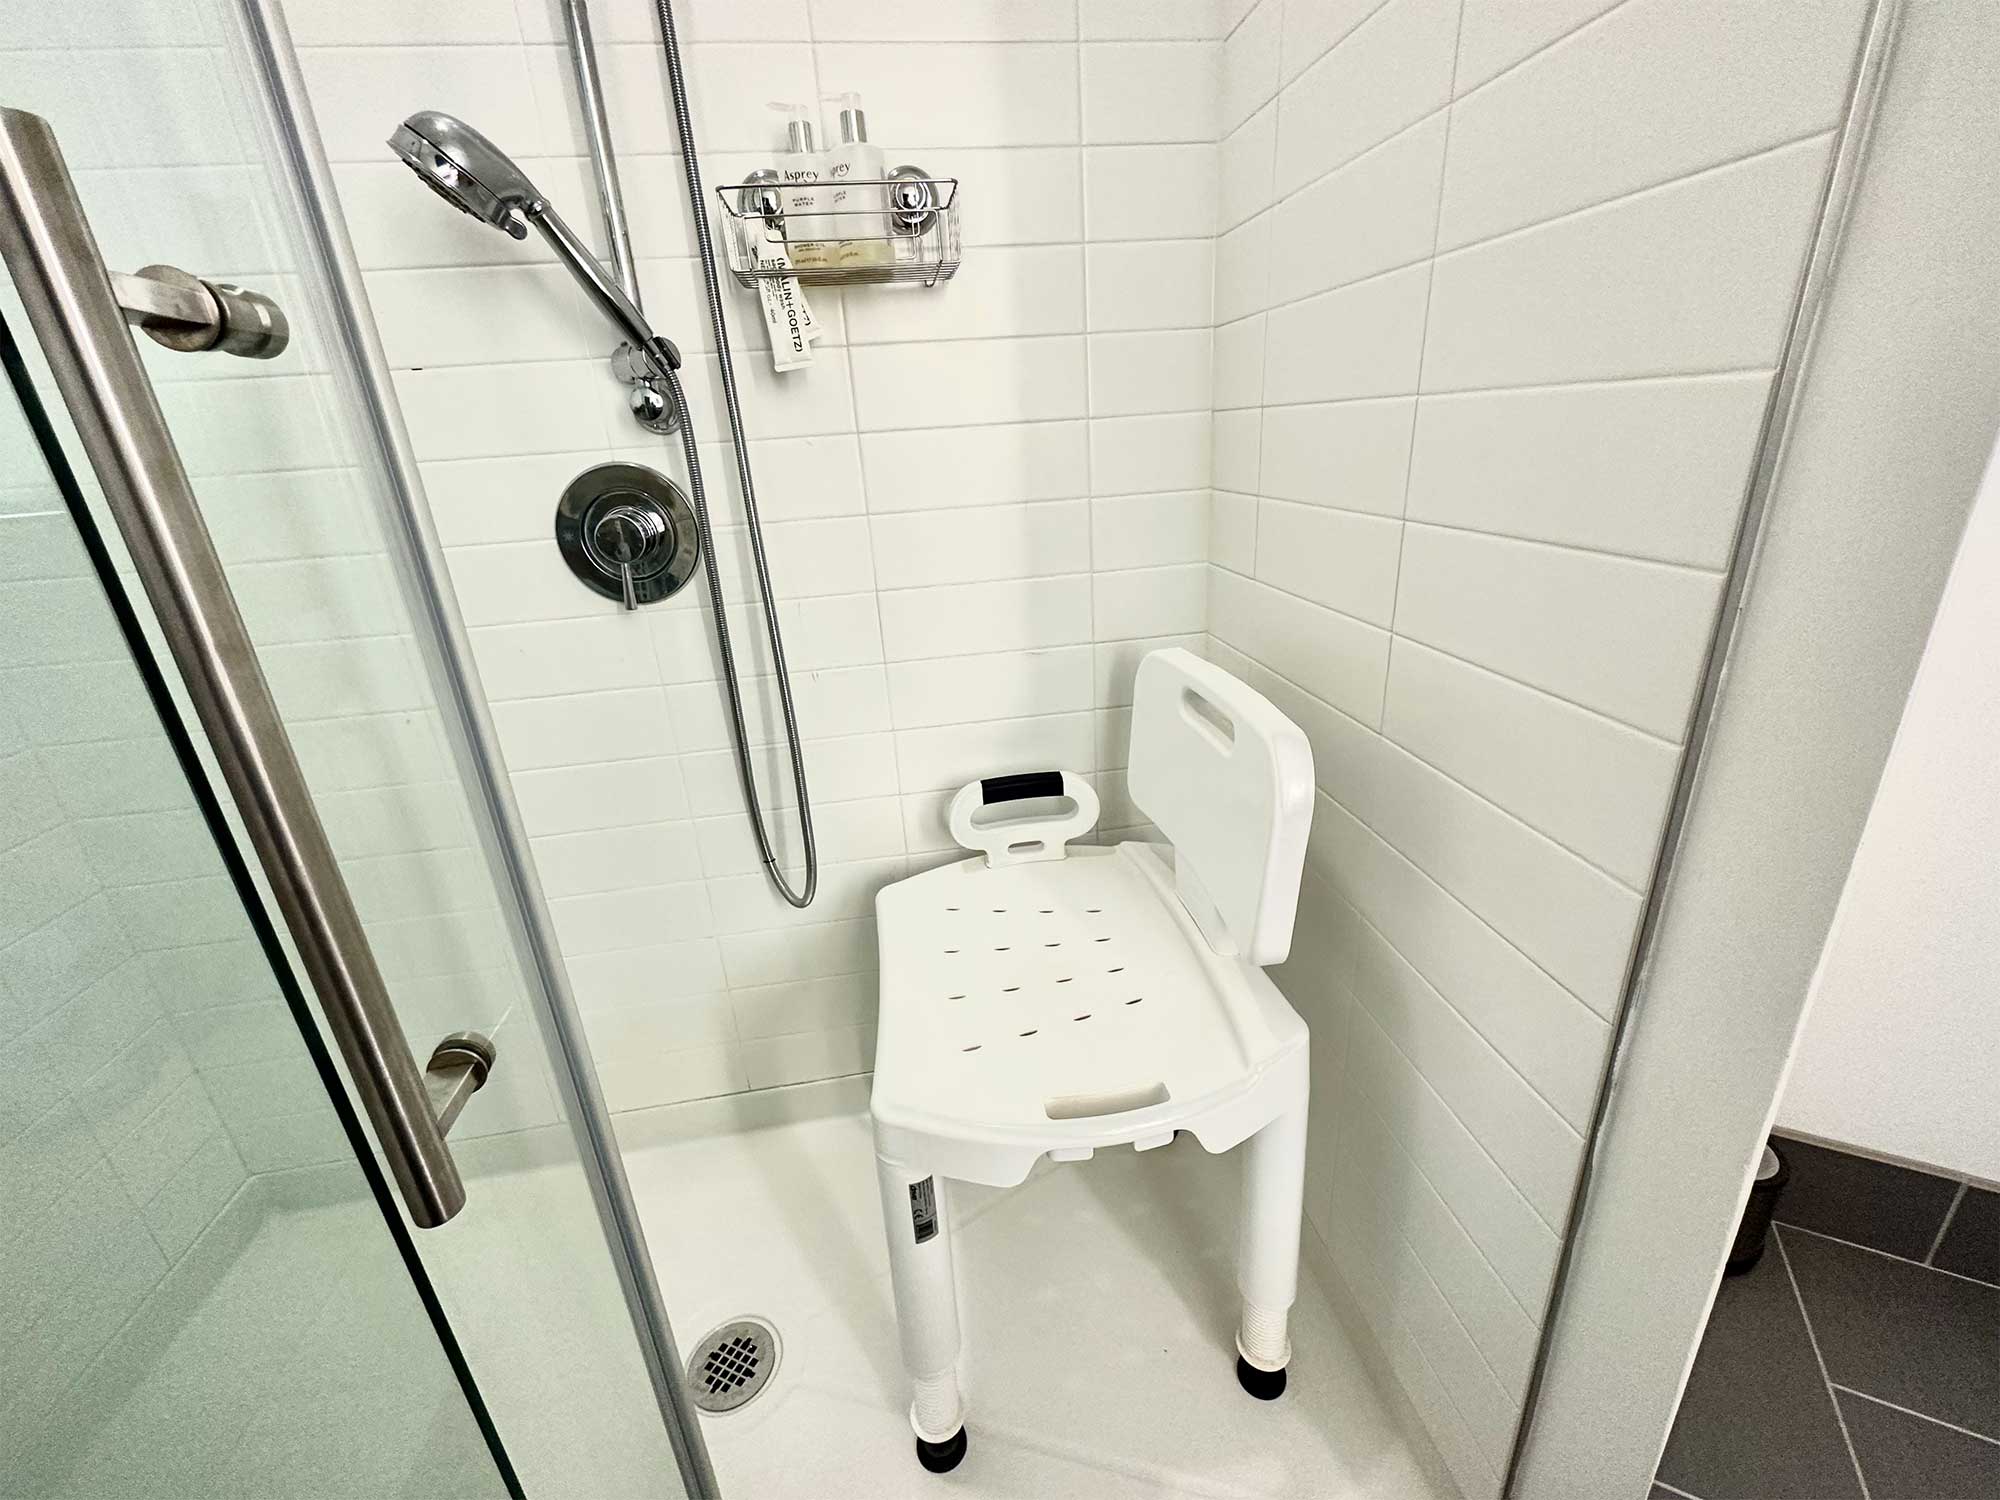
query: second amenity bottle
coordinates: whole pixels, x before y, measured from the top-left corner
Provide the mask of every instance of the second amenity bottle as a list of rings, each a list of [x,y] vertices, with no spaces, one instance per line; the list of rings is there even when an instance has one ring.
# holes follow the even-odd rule
[[[890,233],[886,192],[879,182],[885,177],[884,158],[880,148],[869,143],[865,116],[858,93],[850,92],[827,98],[838,105],[838,144],[830,146],[822,157],[824,179],[831,185],[825,206],[834,211],[823,219],[829,239],[826,263],[837,267],[856,268],[891,265],[894,249],[885,237]]]

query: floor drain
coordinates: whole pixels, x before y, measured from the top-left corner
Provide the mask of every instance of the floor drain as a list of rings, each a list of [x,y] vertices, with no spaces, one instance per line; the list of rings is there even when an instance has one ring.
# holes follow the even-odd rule
[[[779,1364],[780,1344],[775,1328],[758,1318],[733,1319],[701,1338],[687,1362],[686,1385],[697,1408],[708,1413],[726,1413],[744,1406],[764,1389]]]

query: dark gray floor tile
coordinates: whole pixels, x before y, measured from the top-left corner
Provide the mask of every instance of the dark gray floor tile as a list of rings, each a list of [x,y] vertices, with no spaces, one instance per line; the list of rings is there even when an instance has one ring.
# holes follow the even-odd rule
[[[1977,1438],[1847,1393],[1840,1393],[1837,1398],[1873,1500],[1991,1500],[2000,1494],[2000,1445]]]
[[[1781,1228],[1776,1232],[1793,1270],[1831,1382],[1991,1436],[2000,1437],[2000,1289],[1793,1229]]]
[[[1968,1188],[1931,1262],[1935,1266],[1990,1283],[2000,1284],[2000,1193],[1978,1188]]]
[[[1859,1500],[1861,1491],[1781,1257],[1773,1251],[1748,1273],[1723,1281],[1658,1471],[1659,1481],[1707,1500]]]
[[[1650,1487],[1648,1500],[1681,1500],[1680,1496],[1662,1486],[1656,1484]]]
[[[1920,1261],[1927,1255],[1959,1186],[1955,1181],[1780,1136],[1775,1145],[1792,1173],[1776,1207],[1775,1220]]]

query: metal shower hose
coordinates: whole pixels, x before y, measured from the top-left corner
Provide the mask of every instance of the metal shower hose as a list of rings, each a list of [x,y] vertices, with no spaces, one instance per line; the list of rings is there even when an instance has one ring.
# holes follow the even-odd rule
[[[763,864],[782,897],[795,908],[808,907],[817,891],[818,863],[800,736],[758,513],[710,227],[704,204],[690,108],[670,0],[656,0],[659,23],[726,410],[734,447],[751,549],[769,638],[796,793],[805,863],[803,887],[795,892],[780,869],[757,792],[712,531],[694,434],[678,370],[666,371],[672,398],[681,415],[680,430],[714,618],[722,672],[733,728],[738,771]]]

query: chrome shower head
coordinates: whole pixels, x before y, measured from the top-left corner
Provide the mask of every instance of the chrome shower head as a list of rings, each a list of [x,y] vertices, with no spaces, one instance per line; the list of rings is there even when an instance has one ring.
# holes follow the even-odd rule
[[[450,114],[426,110],[410,115],[389,138],[388,145],[434,191],[463,212],[520,240],[527,237],[529,220],[547,204],[519,167],[484,135]]]
[[[656,335],[636,305],[514,161],[478,131],[450,114],[426,110],[410,115],[389,138],[388,145],[435,192],[460,210],[522,241],[533,225],[572,273],[594,305],[617,327],[663,377],[680,366],[679,354],[672,344]]]

